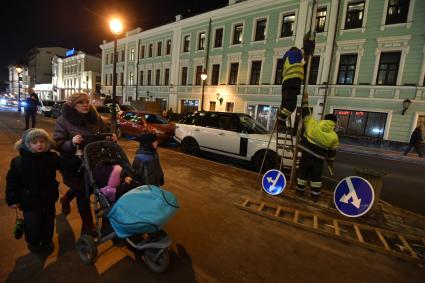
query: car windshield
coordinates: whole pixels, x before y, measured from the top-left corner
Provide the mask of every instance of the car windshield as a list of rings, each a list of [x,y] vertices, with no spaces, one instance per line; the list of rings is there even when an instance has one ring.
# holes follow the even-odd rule
[[[55,102],[53,101],[47,100],[43,100],[42,102],[44,106],[53,106]]]
[[[151,114],[145,114],[144,116],[146,120],[147,123],[154,124],[168,124],[168,121],[160,116],[159,115]]]
[[[109,114],[111,112],[109,107],[103,106],[97,106],[96,109],[98,113],[105,114]]]
[[[259,134],[266,134],[270,132],[266,129],[260,124],[255,120],[253,119],[248,115],[240,115],[239,117],[240,121],[244,128],[248,133]]]

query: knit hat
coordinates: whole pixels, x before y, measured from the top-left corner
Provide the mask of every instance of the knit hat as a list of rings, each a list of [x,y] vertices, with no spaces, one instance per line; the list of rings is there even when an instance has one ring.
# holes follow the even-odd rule
[[[54,143],[50,138],[48,133],[43,129],[39,128],[34,128],[24,131],[24,132],[21,139],[16,142],[15,147],[15,148],[19,150],[21,148],[31,152],[31,148],[30,144],[38,138],[43,138],[47,141],[48,147],[48,149],[52,148]]]
[[[152,146],[153,142],[156,142],[154,141],[158,140],[157,135],[153,133],[145,133],[140,135],[139,135],[137,139],[138,140],[141,147],[145,149],[152,150],[154,150]]]
[[[325,114],[324,120],[329,120],[334,122],[337,123],[337,116],[334,114],[327,114],[326,116]]]
[[[67,102],[71,107],[75,107],[75,105],[79,102],[84,100],[88,100],[90,101],[88,94],[84,93],[73,93],[73,94],[69,96]]]

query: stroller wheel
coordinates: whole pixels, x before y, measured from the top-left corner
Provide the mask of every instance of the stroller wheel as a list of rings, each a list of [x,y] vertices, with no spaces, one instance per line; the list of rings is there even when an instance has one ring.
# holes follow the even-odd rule
[[[86,264],[92,264],[97,255],[97,247],[91,235],[83,235],[78,239],[77,244],[77,250],[82,261]]]
[[[145,262],[151,270],[157,273],[159,273],[163,272],[169,267],[170,261],[170,257],[169,253],[167,249],[147,249],[143,251],[143,257]]]

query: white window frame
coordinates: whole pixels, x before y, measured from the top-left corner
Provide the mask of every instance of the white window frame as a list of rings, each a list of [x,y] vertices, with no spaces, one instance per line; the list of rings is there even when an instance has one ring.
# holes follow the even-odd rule
[[[205,30],[200,30],[202,31],[198,31],[197,34],[196,38],[197,38],[195,53],[206,52],[204,51],[208,48],[207,45],[207,31]],[[198,49],[199,47],[199,42],[201,33],[205,33],[205,36],[204,49]]]
[[[385,124],[385,128],[384,132],[383,137],[384,140],[388,140],[390,129],[392,119],[393,111],[393,110],[384,109],[376,108],[362,108],[358,107],[338,106],[330,106],[329,113],[333,113],[334,109],[348,110],[351,111],[371,112],[386,113],[387,115],[387,119]]]
[[[396,86],[400,86],[403,78],[403,74],[405,65],[405,61],[410,48],[409,46],[409,42],[412,37],[411,35],[406,35],[402,36],[382,37],[376,38],[377,43],[377,47],[375,50],[375,65],[371,85],[376,85],[376,81],[378,73],[381,53],[386,52],[395,52],[399,51],[401,54],[396,82]],[[398,89],[395,94],[395,98],[398,98],[400,90]]]
[[[359,74],[361,66],[361,60],[364,54],[364,46],[366,42],[366,39],[359,39],[357,40],[349,40],[336,42],[337,47],[335,55],[336,59],[333,77],[332,80],[333,84],[337,84],[337,78],[339,69],[340,59],[341,55],[355,53],[357,53],[356,69],[355,71],[353,83],[352,85],[358,85]],[[356,89],[352,88],[351,96],[355,96]],[[320,71],[320,66],[319,69]]]
[[[408,13],[406,23],[391,24],[387,25],[385,24],[387,15],[388,8],[388,4],[389,0],[384,0],[384,5],[383,14],[381,19],[381,23],[380,30],[382,31],[386,29],[388,29],[400,27],[404,27],[408,29],[412,27],[414,8],[415,0],[410,0]]]
[[[277,42],[290,39],[290,40],[294,41],[295,39],[297,25],[298,19],[298,9],[293,9],[293,10],[282,12],[279,15],[279,22],[278,31],[276,39],[276,43]],[[283,26],[283,19],[286,15],[287,16],[293,14],[295,14],[294,29],[294,31],[292,36],[280,37],[282,30]]]
[[[261,50],[249,51],[248,64],[246,80],[246,85],[251,86],[261,86],[264,71],[265,61],[266,61],[265,56],[266,51],[267,50],[263,49]],[[261,61],[261,69],[260,73],[259,84],[257,85],[251,85],[250,82],[251,75],[252,63],[254,61]]]
[[[222,26],[218,26],[214,28],[213,33],[212,49],[217,50],[223,50],[224,45],[225,33],[225,27],[223,24]],[[222,46],[220,47],[213,47],[215,46],[216,34],[216,30],[218,30],[219,29],[223,29],[222,40]]]
[[[264,44],[267,42],[268,36],[267,38],[269,25],[270,24],[269,19],[269,15],[262,15],[264,16],[259,16],[254,18],[253,21],[251,40],[251,45],[258,44]],[[264,20],[265,18],[266,22],[265,35],[264,34],[265,39],[263,40],[255,41],[255,37],[257,30],[257,21],[262,20]]]
[[[182,47],[181,45],[182,54],[190,53],[191,52],[191,48],[192,40],[191,41],[192,35],[189,33],[182,35]],[[185,51],[184,48],[185,43],[185,39],[188,35],[189,39],[189,46],[188,51]]]
[[[342,21],[341,19],[340,30],[340,35],[343,35],[344,33],[355,32],[359,32],[364,33],[366,30],[367,19],[369,4],[369,0],[362,0],[366,2],[365,3],[363,19],[361,28],[347,29],[345,29],[345,25],[347,13],[347,10],[348,4],[359,2],[363,1],[361,0],[344,0],[343,10]]]
[[[325,3],[327,4],[319,4],[317,8],[317,9],[321,9],[326,7],[326,17],[324,31],[316,34],[316,36],[321,36],[326,37],[328,34],[328,30],[330,18],[330,3]],[[316,9],[316,13],[314,17],[314,23],[316,26],[317,11]]]
[[[244,36],[246,24],[245,26],[245,20],[242,21],[239,21],[232,23],[231,27],[230,38],[229,44],[230,48],[234,47],[238,47],[242,46],[242,45],[244,41]],[[238,24],[242,24],[242,39],[241,43],[237,44],[233,44],[234,29],[236,25],[240,25]]]
[[[130,48],[129,57],[129,61],[134,61],[135,59],[135,48],[133,47]]]

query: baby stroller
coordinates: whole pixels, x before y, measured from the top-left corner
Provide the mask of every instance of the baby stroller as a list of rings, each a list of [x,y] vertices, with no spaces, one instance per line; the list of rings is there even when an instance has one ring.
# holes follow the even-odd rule
[[[108,217],[113,209],[113,205],[101,192],[93,176],[92,172],[96,164],[107,161],[114,164],[118,164],[130,173],[131,165],[126,155],[121,147],[116,143],[109,141],[95,141],[85,146],[84,150],[82,166],[85,171],[85,181],[87,193],[93,192],[94,198],[95,228],[96,227],[97,236],[84,234],[77,240],[77,250],[82,261],[87,264],[93,264],[97,255],[97,246],[109,240],[116,242],[120,240],[116,232],[111,225]],[[123,240],[133,248],[136,255],[141,256],[144,261],[153,272],[164,272],[168,267],[170,262],[169,249],[172,242],[167,233],[158,227],[154,229],[149,229],[147,233],[144,231],[136,235],[131,235]]]

